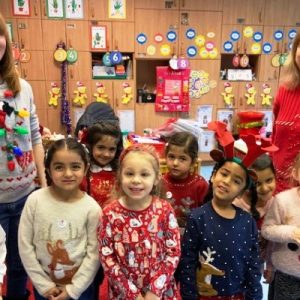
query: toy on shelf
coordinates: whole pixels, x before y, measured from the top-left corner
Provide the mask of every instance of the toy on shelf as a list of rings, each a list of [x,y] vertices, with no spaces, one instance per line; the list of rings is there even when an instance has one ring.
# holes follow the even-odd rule
[[[102,83],[98,82],[96,82],[96,87],[97,87],[96,91],[97,92],[92,95],[96,98],[96,102],[98,102],[107,103],[108,101],[108,96],[109,95],[105,94],[105,87]]]
[[[73,99],[73,103],[80,106],[84,105],[87,99],[87,93],[86,95],[87,90],[86,86],[80,81],[78,81],[77,84],[77,91],[76,89],[73,93],[75,94],[75,98]]]
[[[263,91],[261,95],[262,99],[262,105],[266,106],[270,106],[271,105],[271,101],[273,97],[271,95],[271,87],[268,85],[270,84],[264,83],[262,86]]]
[[[122,96],[122,102],[123,104],[127,104],[133,99],[132,88],[128,82],[124,82],[123,85],[123,90],[124,94]]]
[[[61,95],[60,93],[60,89],[57,84],[58,83],[52,82],[51,85],[51,90],[49,91],[49,95],[50,97],[48,102],[49,106],[53,105],[53,106],[57,107],[58,103],[58,100]]]
[[[225,82],[224,85],[224,92],[221,93],[221,94],[223,97],[224,101],[227,106],[232,106],[234,97],[234,94],[232,92],[233,89],[230,83],[229,82]]]
[[[255,102],[255,97],[256,93],[257,93],[255,88],[251,83],[247,83],[245,87],[246,87],[247,93],[246,91],[245,97],[247,100],[247,105],[255,105],[256,101]]]

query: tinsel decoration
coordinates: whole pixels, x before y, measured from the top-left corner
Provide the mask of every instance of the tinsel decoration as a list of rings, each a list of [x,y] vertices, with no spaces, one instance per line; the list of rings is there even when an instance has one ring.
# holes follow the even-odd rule
[[[68,135],[71,134],[71,126],[72,124],[70,114],[70,108],[69,103],[67,99],[67,86],[66,88],[67,82],[67,62],[66,60],[61,63],[61,102],[62,100],[61,109],[61,124],[66,126],[66,130]],[[57,45],[57,49],[60,48],[66,49],[65,43],[62,42]]]

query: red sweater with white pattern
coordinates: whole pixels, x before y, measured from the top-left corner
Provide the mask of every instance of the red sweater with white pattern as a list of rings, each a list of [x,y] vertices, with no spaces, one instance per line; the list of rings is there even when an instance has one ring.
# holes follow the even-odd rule
[[[102,222],[99,232],[100,250],[100,259],[109,281],[109,299],[120,300],[136,299],[139,294],[144,294],[147,290],[151,291],[163,300],[171,299],[176,300],[178,293],[175,280],[173,276],[179,260],[180,254],[180,237],[178,225],[172,208],[168,202],[159,198],[153,197],[152,203],[146,209],[139,211],[129,210],[122,206],[119,201],[115,201],[104,208]]]
[[[274,103],[273,110],[274,115],[272,139],[274,144],[279,147],[279,150],[273,153],[272,156],[276,172],[276,193],[285,190],[289,188],[290,169],[296,156],[300,150],[300,86],[291,91],[286,89],[283,85],[278,90]]]

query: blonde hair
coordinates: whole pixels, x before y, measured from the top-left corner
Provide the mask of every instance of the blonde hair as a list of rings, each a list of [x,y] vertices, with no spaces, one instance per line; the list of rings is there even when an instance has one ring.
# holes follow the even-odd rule
[[[151,164],[155,173],[157,179],[159,178],[160,174],[160,170],[159,157],[154,147],[147,145],[139,144],[135,144],[130,146],[123,150],[120,157],[120,163],[116,178],[115,191],[116,196],[123,196],[124,192],[121,187],[121,175],[123,167],[123,162],[125,158],[128,154],[136,154],[143,155]],[[150,194],[153,195],[158,195],[159,193],[159,185],[155,185],[157,186],[153,186],[153,188]]]
[[[300,168],[300,151],[296,156],[294,160],[292,165],[291,165],[289,169],[289,173],[291,174],[290,179],[290,186],[293,187],[298,186],[300,185],[299,180],[297,180],[294,176],[294,172],[298,173]]]
[[[7,28],[5,21],[3,17],[0,12],[0,36],[4,36],[6,41],[6,49],[4,54],[1,60],[0,61],[0,73],[1,79],[5,81],[7,84],[8,88],[12,91],[14,96],[15,96],[19,93],[21,89],[20,84],[19,77],[15,67],[15,64],[12,52],[12,47]]]
[[[282,84],[289,90],[293,90],[299,86],[300,84],[300,69],[296,62],[296,55],[297,49],[300,43],[300,32],[298,32],[294,38],[292,48],[290,53],[291,59],[290,63],[286,66],[283,69],[283,80],[281,80]]]

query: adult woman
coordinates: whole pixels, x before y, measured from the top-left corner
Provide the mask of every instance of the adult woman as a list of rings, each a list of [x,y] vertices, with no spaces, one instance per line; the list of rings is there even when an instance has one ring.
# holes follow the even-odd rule
[[[273,136],[272,136],[274,144],[279,147],[278,151],[273,153],[273,162],[275,167],[277,184],[276,193],[285,190],[289,188],[289,182],[287,178],[289,178],[291,166],[296,155],[300,150],[300,33],[298,32],[294,40],[291,52],[291,60],[285,71],[282,83],[277,93],[273,108],[274,117]]]
[[[32,90],[29,84],[18,76],[16,71],[12,54],[12,48],[5,21],[0,13],[0,222],[7,236],[7,255],[6,259],[7,267],[7,295],[5,299],[12,299],[17,300],[28,299],[28,293],[26,290],[27,276],[20,259],[19,255],[17,239],[18,235],[18,226],[21,213],[27,197],[35,188],[35,184],[34,180],[37,172],[42,186],[46,186],[45,175],[43,164],[44,153],[39,132],[39,124],[34,105]]]

